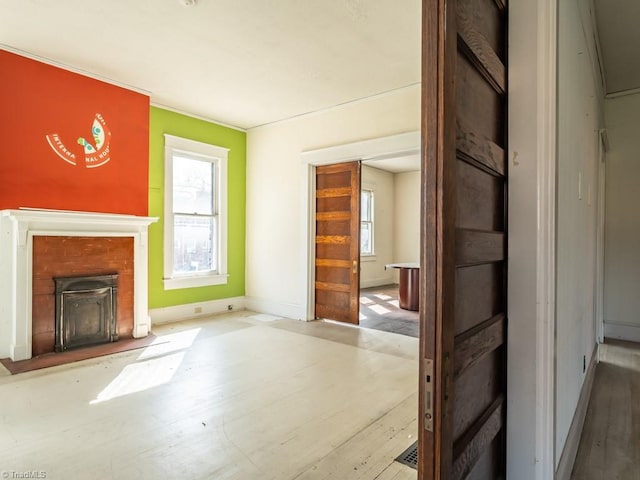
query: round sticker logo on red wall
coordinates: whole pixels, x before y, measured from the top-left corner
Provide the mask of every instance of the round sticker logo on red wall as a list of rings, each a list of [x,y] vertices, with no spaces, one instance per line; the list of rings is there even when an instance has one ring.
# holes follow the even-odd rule
[[[110,161],[110,145],[111,133],[107,125],[105,120],[100,113],[96,113],[91,128],[91,132],[93,143],[82,137],[77,138],[77,143],[83,147],[84,151],[84,159],[86,168],[96,168],[104,165]],[[67,148],[58,134],[55,133],[46,135],[47,142],[53,151],[62,159],[72,165],[77,165],[76,155]]]

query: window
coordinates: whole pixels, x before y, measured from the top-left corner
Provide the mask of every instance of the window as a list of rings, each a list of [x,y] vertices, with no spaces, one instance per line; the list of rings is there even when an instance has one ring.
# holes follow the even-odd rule
[[[360,254],[365,256],[368,255],[374,255],[374,234],[373,223],[374,217],[373,213],[374,203],[374,198],[373,191],[363,189],[361,192],[361,225],[360,248]]]
[[[173,289],[223,284],[227,283],[226,218],[227,214],[226,195],[228,149],[165,134],[165,209],[164,222],[165,228],[164,283],[165,289]]]

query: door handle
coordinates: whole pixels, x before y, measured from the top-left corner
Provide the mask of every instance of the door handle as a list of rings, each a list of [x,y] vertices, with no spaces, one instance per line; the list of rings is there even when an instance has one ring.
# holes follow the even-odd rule
[[[352,266],[352,273],[355,274],[357,273],[358,264],[357,260],[354,260]]]

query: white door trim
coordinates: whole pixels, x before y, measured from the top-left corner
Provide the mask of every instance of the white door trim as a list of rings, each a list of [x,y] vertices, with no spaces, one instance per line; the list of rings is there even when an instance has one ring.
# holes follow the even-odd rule
[[[538,68],[539,72],[538,89],[538,211],[537,288],[538,306],[536,343],[537,347],[538,367],[536,377],[536,418],[536,458],[539,464],[535,477],[538,480],[553,478],[555,471],[555,429],[556,367],[555,363],[556,345],[555,339],[556,321],[556,247],[557,231],[556,227],[557,149],[557,12],[557,0],[545,0],[539,2],[539,37]]]
[[[507,386],[507,477],[523,480],[547,480],[555,478],[555,312],[556,171],[557,21],[557,0],[540,0],[536,2],[518,1],[509,3],[509,131],[508,158],[509,204],[508,305],[509,327]]]
[[[607,145],[606,129],[601,129],[598,133],[599,157],[598,168],[597,215],[596,248],[596,280],[595,303],[596,338],[598,343],[604,343],[604,245],[606,194],[606,170],[605,165]]]

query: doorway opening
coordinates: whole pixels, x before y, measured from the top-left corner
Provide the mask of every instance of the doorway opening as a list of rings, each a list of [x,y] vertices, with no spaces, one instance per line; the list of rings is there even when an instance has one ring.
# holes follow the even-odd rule
[[[361,169],[361,216],[359,316],[360,326],[419,338],[419,319],[418,306],[406,301],[406,292],[400,292],[401,286],[406,288],[406,269],[393,268],[403,264],[411,264],[419,267],[420,253],[419,213],[420,191],[420,156],[417,153],[363,161]],[[417,268],[414,273],[417,280]]]
[[[339,239],[325,238],[326,225],[317,222],[316,202],[317,168],[321,171],[323,166],[361,162],[360,191],[355,220],[359,227],[356,250],[353,258],[340,259],[342,264],[351,266],[351,272],[357,272],[354,311],[355,321],[348,321],[363,327],[377,329],[417,337],[419,330],[419,312],[400,308],[398,287],[399,273],[389,265],[400,262],[419,262],[420,148],[420,136],[417,131],[402,134],[306,152],[301,156],[308,167],[308,217],[306,222],[308,239],[307,286],[307,320],[318,318],[336,319],[316,312],[318,296],[317,283],[318,263],[327,264],[327,258],[318,259],[318,249],[324,256],[325,245],[317,242],[319,237],[323,242],[343,241]],[[320,291],[319,297],[326,297],[325,291]],[[320,196],[336,193],[323,191]],[[341,318],[354,318],[343,314]],[[345,290],[344,284],[338,287]]]

